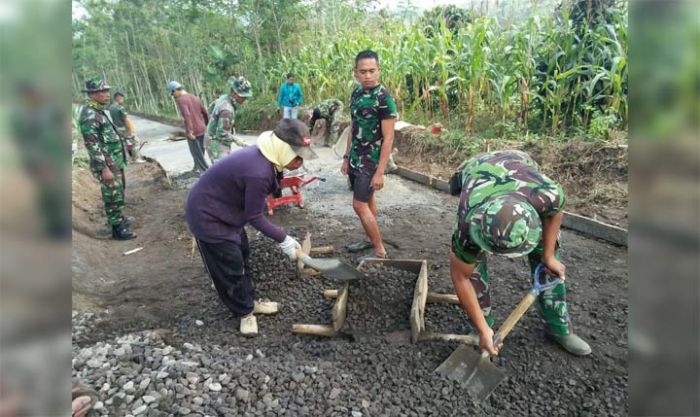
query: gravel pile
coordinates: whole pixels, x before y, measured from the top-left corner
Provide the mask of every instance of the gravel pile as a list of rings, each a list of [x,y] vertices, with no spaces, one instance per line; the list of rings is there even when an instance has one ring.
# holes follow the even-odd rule
[[[386,337],[386,333],[410,333],[408,318],[416,276],[383,266],[367,268],[367,281],[351,283],[347,322],[368,336],[331,339],[291,334],[292,323],[329,324],[333,301],[324,299],[322,290],[338,286],[322,277],[300,276],[269,239],[260,239],[251,233],[252,263],[258,295],[281,303],[280,315],[258,317],[260,336],[246,339],[238,334],[238,320],[229,316],[205,274],[181,292],[191,307],[174,315],[169,322],[131,323],[120,327],[106,316],[74,313],[73,376],[99,391],[98,415],[121,416],[459,416],[483,415],[498,416],[593,416],[626,415],[627,402],[626,344],[624,334],[627,311],[615,297],[607,297],[604,305],[590,303],[576,284],[571,286],[572,297],[576,298],[578,324],[593,345],[594,354],[587,358],[574,358],[544,339],[536,313],[530,311],[514,329],[496,363],[509,377],[484,404],[475,404],[460,384],[440,378],[433,371],[455,349],[456,343],[437,342],[409,343],[407,338]],[[429,330],[466,333],[466,320],[459,307],[429,303],[426,314]],[[500,323],[523,294],[528,282],[504,281],[492,289],[499,302],[496,321]],[[511,264],[494,264],[494,275],[507,276]],[[431,268],[431,289],[438,288],[432,281],[447,278]]]
[[[383,336],[391,332],[411,330],[409,318],[417,274],[399,269],[388,267],[381,264],[369,264],[361,269],[365,276],[362,280],[357,280],[350,283],[348,298],[348,312],[346,322],[349,331],[356,337]]]

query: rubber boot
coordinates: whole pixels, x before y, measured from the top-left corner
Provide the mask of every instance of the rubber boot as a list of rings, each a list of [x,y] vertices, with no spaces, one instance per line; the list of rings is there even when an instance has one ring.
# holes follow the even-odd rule
[[[122,217],[122,221],[121,225],[125,227],[131,226],[131,225],[135,223],[135,218],[131,216],[124,216],[126,217]]]
[[[578,356],[584,356],[589,355],[592,351],[588,343],[578,336],[574,334],[564,335],[566,336],[555,335],[547,331],[547,335],[549,338],[557,343],[567,351],[572,354]]]
[[[279,303],[270,301],[255,301],[254,308],[254,313],[259,314],[264,314],[268,315],[277,313],[279,310]]]
[[[138,237],[134,233],[130,231],[128,227],[124,225],[124,221],[118,225],[112,227],[112,235],[113,239],[118,240],[128,240]]]
[[[253,313],[252,313],[240,318],[240,331],[243,336],[254,336],[258,334],[257,320]]]

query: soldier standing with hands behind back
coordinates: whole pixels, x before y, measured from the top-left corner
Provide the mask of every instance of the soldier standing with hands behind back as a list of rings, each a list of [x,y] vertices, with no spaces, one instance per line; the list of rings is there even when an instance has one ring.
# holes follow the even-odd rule
[[[128,114],[124,106],[125,96],[120,92],[116,92],[113,97],[112,103],[109,107],[110,115],[119,135],[124,141],[127,146],[127,150],[130,155],[132,162],[139,162],[139,155],[140,141],[136,135],[135,128],[128,116]]]
[[[123,143],[107,111],[107,106],[110,100],[110,86],[98,76],[94,76],[86,81],[84,91],[88,96],[79,118],[80,128],[90,160],[90,168],[94,176],[101,183],[101,192],[107,219],[112,228],[112,237],[117,240],[126,240],[136,238],[135,234],[129,230],[130,220],[123,217],[125,182],[124,170],[126,165],[126,154]]]

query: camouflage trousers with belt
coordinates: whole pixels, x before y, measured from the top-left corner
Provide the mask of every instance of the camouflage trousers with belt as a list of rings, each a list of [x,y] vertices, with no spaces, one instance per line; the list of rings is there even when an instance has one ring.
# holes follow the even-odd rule
[[[554,288],[540,294],[537,299],[536,307],[542,320],[554,335],[569,335],[572,331],[572,326],[566,302],[566,290],[565,283],[561,283]],[[487,268],[486,256],[481,255],[478,260],[476,267],[470,279],[471,283],[475,289],[479,303],[487,323],[491,328],[494,324],[494,319],[492,315],[492,301],[490,293],[490,280]],[[528,255],[528,262],[531,270],[530,277],[534,273],[535,269],[540,262],[543,252],[542,242]],[[556,260],[561,258],[558,247],[555,253]],[[537,277],[542,280],[545,277]],[[473,323],[469,322],[474,329]]]

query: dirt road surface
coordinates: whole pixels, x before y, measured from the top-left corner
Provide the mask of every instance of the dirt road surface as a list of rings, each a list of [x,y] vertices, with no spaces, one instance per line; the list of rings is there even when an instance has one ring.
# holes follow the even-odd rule
[[[280,314],[258,318],[260,336],[251,339],[239,336],[238,325],[218,299],[184,224],[183,205],[188,186],[197,179],[185,173],[193,166],[185,142],[165,142],[168,132],[178,129],[136,117],[138,136],[149,141],[142,152],[160,163],[132,164],[127,169],[126,212],[138,219],[134,229],[139,238],[123,242],[108,240],[97,184],[86,171],[75,169],[73,180],[73,245],[74,375],[100,390],[102,415],[132,415],[167,416],[299,415],[378,416],[389,415],[598,416],[627,414],[627,349],[628,281],[625,249],[567,231],[562,232],[563,262],[567,265],[568,301],[576,332],[591,343],[593,355],[583,358],[574,358],[546,339],[534,308],[523,318],[510,335],[496,363],[509,377],[485,403],[474,404],[459,384],[441,379],[433,371],[457,345],[449,342],[409,342],[408,317],[400,321],[395,313],[378,318],[388,335],[358,338],[351,335],[330,339],[291,334],[292,323],[329,323],[332,302],[323,298],[322,291],[335,286],[324,278],[300,275],[272,241],[249,229],[257,297],[281,302]],[[390,257],[428,260],[430,291],[452,293],[448,264],[449,245],[458,199],[389,174],[385,189],[378,193],[379,219],[382,234],[400,247],[387,246]],[[363,238],[362,229],[353,212],[346,180],[338,171],[340,163],[329,148],[318,148],[320,159],[308,162],[305,170],[326,180],[304,189],[306,208],[287,207],[276,210],[271,219],[299,238],[310,231],[313,246],[335,246],[337,256],[354,263],[357,256],[342,249],[346,244]],[[496,321],[500,324],[528,288],[528,270],[524,259],[489,258]],[[442,332],[467,333],[465,314],[458,306],[428,304],[427,329]],[[388,273],[387,298],[400,299],[414,287]],[[138,247],[144,249],[127,257],[122,253]]]

